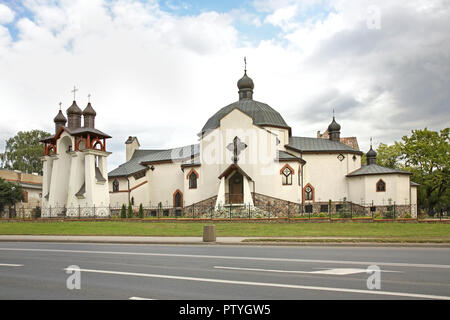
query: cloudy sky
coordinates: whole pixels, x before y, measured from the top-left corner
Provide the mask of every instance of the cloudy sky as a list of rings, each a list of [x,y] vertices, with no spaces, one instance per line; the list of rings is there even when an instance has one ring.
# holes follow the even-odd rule
[[[61,0],[45,1],[41,0],[9,1],[0,0],[0,153],[4,147],[4,140],[21,130],[41,129],[53,133],[54,127],[53,119],[62,101],[64,111],[71,105],[73,98],[71,91],[74,85],[79,88],[76,99],[82,109],[86,106],[88,93],[97,112],[96,127],[112,136],[107,147],[113,152],[108,163],[110,171],[125,160],[125,141],[129,135],[138,136],[142,148],[165,148],[183,146],[197,141],[197,134],[209,117],[222,107],[238,99],[236,82],[243,74],[243,56],[247,57],[249,75],[255,82],[254,99],[267,103],[280,112],[296,136],[315,136],[318,130],[324,131],[331,121],[333,107],[343,136],[357,136],[361,149],[367,151],[371,135],[376,146],[379,142],[390,143],[418,128],[442,129],[450,123],[450,0],[398,0],[394,1],[362,0],[243,0],[239,1],[173,0]]]

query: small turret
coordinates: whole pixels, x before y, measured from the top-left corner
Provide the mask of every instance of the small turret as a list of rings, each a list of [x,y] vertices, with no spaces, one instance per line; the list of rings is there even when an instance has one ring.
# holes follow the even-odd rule
[[[65,126],[67,121],[66,117],[65,117],[60,108],[58,113],[54,119],[55,127],[55,135],[60,129],[60,128]],[[61,102],[60,105],[61,107]]]
[[[90,102],[89,102],[85,109],[83,111],[84,123],[84,127],[93,128],[95,128],[95,119],[96,113],[92,106]]]
[[[340,132],[341,126],[335,121],[335,117],[333,114],[333,119],[331,123],[328,127],[329,140],[340,142]]]

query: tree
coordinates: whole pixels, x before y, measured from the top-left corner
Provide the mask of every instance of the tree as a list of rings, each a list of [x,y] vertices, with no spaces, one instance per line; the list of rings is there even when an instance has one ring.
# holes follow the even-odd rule
[[[141,203],[139,207],[139,211],[138,212],[139,218],[142,218],[140,219],[144,218],[144,213],[142,203]]]
[[[6,141],[5,152],[0,154],[1,167],[6,169],[19,170],[23,172],[31,173],[36,172],[42,175],[42,163],[40,159],[44,154],[44,145],[38,141],[50,135],[49,133],[38,130],[33,130],[31,131],[19,132],[13,137],[7,140]]]
[[[132,218],[133,216],[133,212],[131,203],[129,203],[128,207],[127,218]]]
[[[121,213],[121,218],[126,218],[126,208],[125,204],[122,204]]]
[[[450,189],[450,142],[449,138],[450,128],[446,128],[438,132],[429,130],[426,128],[423,130],[413,130],[411,137],[405,136],[402,138],[401,151],[401,156],[406,168],[413,173],[413,180],[421,185],[418,196],[421,204],[427,206],[430,214],[436,209],[446,209],[449,207]]]
[[[396,169],[400,169],[404,167],[402,163],[400,162],[402,154],[402,147],[401,143],[394,142],[394,144],[389,146],[385,144],[381,143],[380,144],[377,149],[377,154],[376,163],[381,166],[388,167]]]
[[[14,205],[18,202],[24,200],[24,193],[22,188],[20,185],[10,182],[4,180],[0,178],[0,212],[2,212],[6,204],[10,207]]]

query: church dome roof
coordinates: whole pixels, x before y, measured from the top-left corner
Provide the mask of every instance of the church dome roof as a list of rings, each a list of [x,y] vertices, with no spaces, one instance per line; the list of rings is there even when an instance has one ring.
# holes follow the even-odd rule
[[[254,85],[253,80],[249,77],[247,75],[245,71],[243,78],[242,76],[242,78],[238,80],[237,85],[239,90],[246,89],[254,89]]]
[[[234,109],[238,109],[252,118],[255,125],[264,126],[268,126],[285,128],[290,130],[290,128],[280,114],[280,113],[275,110],[267,104],[250,99],[242,99],[222,108],[211,117],[209,119],[204,126],[201,133],[218,128],[220,125],[220,120]]]
[[[71,114],[82,115],[82,110],[77,106],[76,101],[73,101],[73,103],[67,110],[67,114],[69,115]]]
[[[93,108],[90,102],[89,102],[85,109],[83,111],[83,115],[85,116],[87,115],[96,116],[96,112]]]
[[[331,132],[340,131],[341,127],[335,120],[335,118],[333,115],[333,120],[329,126],[328,127],[328,132]]]
[[[371,146],[369,151],[366,153],[366,157],[369,158],[373,158],[377,156],[377,154],[372,148],[372,146]]]
[[[54,117],[54,122],[57,123],[66,123],[67,121],[66,117],[64,115],[60,109],[59,111],[55,118]]]

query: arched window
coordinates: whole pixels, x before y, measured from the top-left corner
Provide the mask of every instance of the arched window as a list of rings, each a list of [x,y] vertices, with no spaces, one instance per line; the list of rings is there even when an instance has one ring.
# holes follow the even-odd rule
[[[133,196],[131,199],[131,205],[133,205],[134,207],[135,203],[134,198]]]
[[[294,174],[294,170],[287,164],[281,169],[282,180],[282,184],[285,185],[292,185],[292,175]]]
[[[176,190],[174,194],[173,195],[173,205],[175,208],[179,208],[183,206],[183,196],[180,190]]]
[[[113,192],[118,192],[119,190],[119,181],[116,179],[114,179],[113,184]]]
[[[314,201],[314,188],[309,184],[307,184],[304,188],[304,200],[309,201]]]
[[[376,187],[376,191],[379,192],[385,192],[386,190],[386,186],[385,182],[381,179],[377,182]]]
[[[196,189],[197,187],[197,177],[194,171],[192,171],[189,176],[189,189]]]

